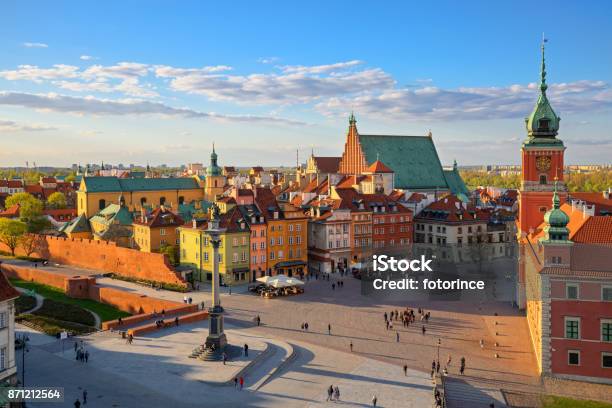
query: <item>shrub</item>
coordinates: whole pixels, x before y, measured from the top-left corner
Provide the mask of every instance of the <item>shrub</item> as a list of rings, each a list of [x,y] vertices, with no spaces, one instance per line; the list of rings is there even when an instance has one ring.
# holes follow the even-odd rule
[[[57,337],[63,330],[76,335],[89,333],[96,330],[94,327],[83,325],[76,323],[58,320],[48,317],[30,314],[22,314],[16,318],[16,321],[22,323],[27,322],[32,326],[41,331],[49,335]]]
[[[32,296],[26,295],[21,295],[20,297],[16,299],[15,304],[16,310],[16,314],[20,314],[30,310],[34,308],[36,305],[36,298]]]
[[[89,326],[95,326],[95,318],[90,312],[76,305],[56,301],[49,299],[45,299],[41,308],[32,313],[37,316],[42,316],[67,322],[71,322]]]

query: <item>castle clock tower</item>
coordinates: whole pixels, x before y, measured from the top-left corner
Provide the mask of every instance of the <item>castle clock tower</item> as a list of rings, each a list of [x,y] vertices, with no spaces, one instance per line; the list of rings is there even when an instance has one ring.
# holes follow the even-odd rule
[[[560,118],[554,113],[546,94],[545,45],[544,40],[541,47],[542,51],[540,94],[533,111],[529,117],[525,119],[528,137],[522,144],[522,171],[521,184],[519,192],[519,216],[520,232],[527,235],[543,222],[545,213],[550,210],[553,194],[555,190],[555,181],[558,181],[558,196],[562,203],[567,199],[566,187],[563,180],[564,156],[565,147],[562,141],[557,138],[559,128]]]

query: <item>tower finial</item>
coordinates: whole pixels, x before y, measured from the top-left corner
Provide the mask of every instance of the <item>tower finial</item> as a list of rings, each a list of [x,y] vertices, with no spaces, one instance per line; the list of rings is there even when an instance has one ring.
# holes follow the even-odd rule
[[[545,56],[545,43],[549,41],[545,38],[544,32],[542,35],[541,53],[542,51],[541,73],[541,79],[540,88],[543,94],[547,90],[546,77]]]
[[[214,154],[215,152],[215,144],[213,141],[212,146],[212,150]]]
[[[351,125],[351,126],[355,124],[356,122],[356,121],[353,111],[351,111],[351,113],[349,117],[349,125]]]

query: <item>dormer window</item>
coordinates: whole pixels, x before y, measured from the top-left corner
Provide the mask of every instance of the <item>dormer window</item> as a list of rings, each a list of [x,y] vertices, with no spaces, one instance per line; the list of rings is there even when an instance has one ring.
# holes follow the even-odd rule
[[[547,118],[543,118],[538,121],[538,130],[542,131],[546,131],[550,129],[549,128],[550,120]]]

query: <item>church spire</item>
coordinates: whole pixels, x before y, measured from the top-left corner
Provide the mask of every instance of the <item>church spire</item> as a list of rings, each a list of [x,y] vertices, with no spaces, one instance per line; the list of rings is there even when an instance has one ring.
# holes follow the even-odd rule
[[[548,87],[546,80],[545,45],[548,39],[542,38],[541,51],[540,87],[540,94],[533,111],[526,120],[526,124],[528,135],[530,139],[541,140],[547,140],[547,143],[550,143],[550,139],[555,139],[558,132],[560,119],[555,113],[547,97],[546,92]]]
[[[356,120],[353,112],[352,110],[351,113],[349,117],[349,124],[350,126],[354,126],[356,124]]]

